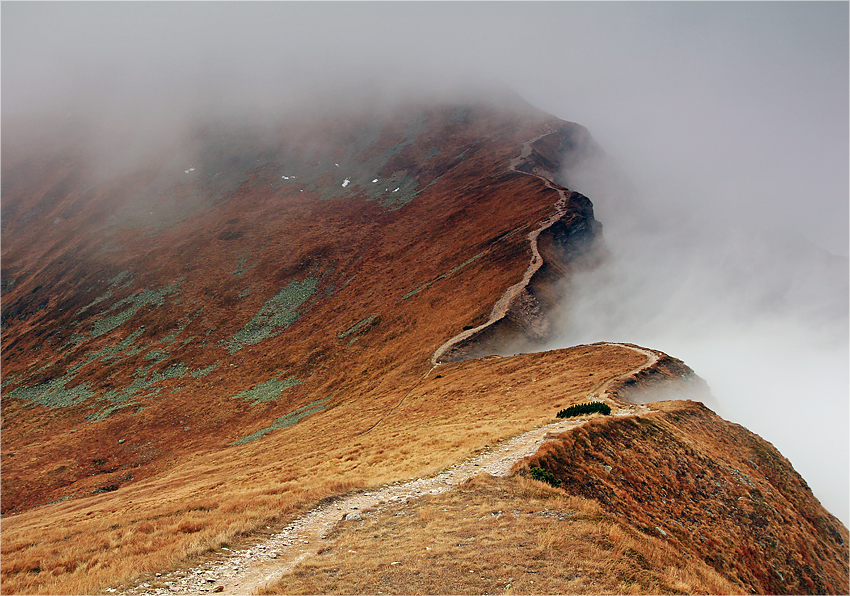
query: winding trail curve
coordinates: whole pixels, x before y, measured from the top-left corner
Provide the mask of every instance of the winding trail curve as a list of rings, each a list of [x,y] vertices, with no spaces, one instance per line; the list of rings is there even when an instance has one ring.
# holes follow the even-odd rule
[[[297,564],[319,552],[326,536],[339,521],[352,514],[359,515],[367,510],[379,516],[386,504],[403,502],[431,494],[442,493],[481,473],[502,477],[507,475],[518,461],[537,452],[542,444],[557,434],[571,430],[588,422],[588,418],[572,418],[549,423],[504,440],[474,456],[435,475],[344,496],[318,506],[297,518],[280,532],[250,548],[242,550],[221,549],[220,559],[191,569],[173,572],[161,578],[162,588],[143,583],[122,593],[127,594],[196,594],[217,592],[226,595],[254,593],[267,584],[277,580],[294,569]],[[613,381],[626,378],[654,365],[658,360],[658,355],[652,351],[625,344],[609,344],[636,351],[647,356],[647,361],[637,368],[607,378],[590,391],[588,398],[600,400],[610,398],[606,391]],[[650,406],[613,404],[615,416],[641,415],[651,411]]]
[[[538,140],[553,133],[548,131],[523,143],[520,155],[511,160],[509,167],[512,171],[538,178],[549,188],[558,192],[559,198],[555,205],[555,210],[554,214],[542,222],[540,226],[527,235],[532,253],[532,258],[521,280],[507,289],[495,304],[487,321],[481,325],[465,331],[453,337],[439,347],[432,356],[431,361],[434,366],[441,364],[440,358],[455,345],[469,338],[502,319],[506,316],[512,303],[529,284],[533,275],[538,271],[543,264],[543,260],[538,247],[538,238],[542,232],[548,229],[558,221],[564,214],[566,210],[567,196],[564,190],[553,185],[549,179],[540,175],[521,171],[516,168],[531,155],[532,144]]]
[[[651,350],[628,344],[606,342],[606,345],[613,345],[633,350],[646,356],[648,360],[638,367],[624,373],[609,378],[603,381],[592,390],[588,396],[589,399],[596,401],[602,401],[612,397],[608,392],[608,388],[616,381],[624,380],[635,375],[644,370],[653,367],[658,362],[660,355],[656,352]]]

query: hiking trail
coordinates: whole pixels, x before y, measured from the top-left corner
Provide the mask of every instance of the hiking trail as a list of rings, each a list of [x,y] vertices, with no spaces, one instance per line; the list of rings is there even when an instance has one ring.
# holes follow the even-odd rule
[[[365,511],[379,515],[386,506],[433,494],[443,493],[481,473],[505,477],[517,462],[537,452],[542,444],[553,436],[579,427],[589,421],[586,416],[552,422],[503,440],[435,475],[332,498],[296,518],[281,531],[251,547],[239,550],[220,548],[217,559],[189,569],[174,571],[140,583],[121,593],[126,594],[186,594],[219,593],[225,595],[254,593],[264,586],[277,580],[294,569],[299,563],[319,552],[326,537],[336,524],[345,518],[354,519]],[[506,316],[512,302],[528,284],[543,262],[537,243],[538,236],[562,217],[566,208],[567,194],[544,176],[520,171],[515,168],[531,154],[533,142],[551,133],[547,132],[523,143],[520,155],[510,161],[510,170],[539,178],[559,195],[554,214],[527,235],[532,253],[531,261],[521,280],[504,292],[494,306],[487,323],[454,336],[437,349],[431,359],[432,367],[401,400],[397,405],[365,433],[371,431],[404,402],[406,398],[440,363],[440,357],[453,346]],[[611,398],[606,389],[615,381],[629,377],[655,364],[659,359],[657,353],[636,346],[612,343],[617,346],[639,352],[647,357],[646,362],[636,368],[609,377],[594,387],[588,395],[588,399],[599,401]],[[613,416],[642,415],[651,410],[647,405],[613,406]],[[116,589],[110,588],[106,593],[117,593]]]
[[[443,493],[481,473],[505,477],[517,462],[537,452],[542,444],[553,436],[577,428],[590,420],[586,416],[549,423],[501,441],[478,454],[450,467],[436,475],[393,484],[331,499],[295,519],[280,532],[253,546],[242,550],[219,549],[220,555],[217,559],[190,569],[174,571],[154,580],[149,580],[121,593],[126,594],[183,594],[220,593],[225,595],[250,594],[275,581],[294,569],[297,564],[318,553],[327,535],[339,521],[365,512],[380,515],[385,506],[429,495]],[[647,356],[647,361],[639,367],[607,378],[587,394],[590,399],[602,400],[609,397],[605,391],[612,382],[632,375],[654,365],[658,358],[654,352],[625,344],[608,344],[634,350]],[[646,405],[615,405],[613,416],[642,415],[652,410]],[[163,586],[153,587],[150,581]]]

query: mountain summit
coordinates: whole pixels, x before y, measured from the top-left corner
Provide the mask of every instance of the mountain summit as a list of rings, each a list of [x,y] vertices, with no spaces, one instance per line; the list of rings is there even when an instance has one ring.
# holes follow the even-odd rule
[[[557,547],[542,554],[547,580],[521,584],[521,591],[595,591],[575,577],[596,578],[607,592],[842,592],[848,583],[848,530],[819,504],[802,479],[770,444],[691,401],[637,407],[635,395],[661,387],[688,398],[706,389],[685,364],[665,354],[625,344],[598,344],[530,355],[554,335],[571,275],[606,258],[601,229],[590,199],[557,184],[557,171],[599,151],[587,130],[508,99],[495,102],[406,101],[354,112],[306,108],[258,125],[256,119],[199,119],[172,141],[120,148],[80,121],[4,122],[2,194],[3,590],[7,592],[88,592],[155,581],[152,576],[276,532],[316,504],[431,475],[553,420],[555,413],[589,398],[611,405],[618,416],[555,429],[507,476],[481,476],[464,489],[473,501],[495,491],[517,500],[543,471],[553,488],[535,488],[538,501],[557,497],[559,511],[586,511],[588,540],[608,540],[621,568],[588,572],[592,561],[562,562]],[[414,580],[393,563],[391,586],[383,590],[378,569],[356,591],[427,592],[452,586],[427,579],[430,562]],[[299,567],[282,591],[338,591],[348,584],[309,580]],[[494,590],[484,573],[468,590]],[[603,527],[609,538],[591,537]]]

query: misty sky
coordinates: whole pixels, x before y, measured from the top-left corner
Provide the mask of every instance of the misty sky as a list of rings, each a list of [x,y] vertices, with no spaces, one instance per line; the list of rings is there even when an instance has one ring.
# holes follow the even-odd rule
[[[831,511],[848,523],[847,266],[812,272],[809,257],[848,256],[848,6],[847,2],[472,3],[16,2],[2,2],[2,108],[4,116],[41,110],[92,111],[117,130],[145,122],[147,134],[164,134],[201,111],[212,109],[273,113],[281,103],[317,92],[334,94],[337,84],[384,79],[430,89],[468,80],[501,81],[538,108],[586,126],[616,163],[644,208],[642,217],[656,224],[656,234],[631,226],[622,187],[615,192],[590,176],[575,178],[594,203],[617,262],[587,281],[577,311],[586,314],[568,337],[578,341],[627,340],[664,350],[683,359],[709,381],[728,417],[748,426],[782,449]],[[658,257],[668,272],[637,268]],[[795,415],[793,403],[814,403],[811,413]]]

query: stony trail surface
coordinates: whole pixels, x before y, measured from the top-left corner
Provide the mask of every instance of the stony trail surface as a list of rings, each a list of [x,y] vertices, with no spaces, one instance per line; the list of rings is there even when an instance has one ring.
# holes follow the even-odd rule
[[[536,453],[542,444],[553,436],[585,424],[588,418],[562,420],[541,426],[499,443],[476,456],[459,463],[432,477],[422,478],[344,497],[317,507],[297,519],[279,533],[248,549],[237,551],[223,551],[221,560],[203,564],[195,568],[162,576],[165,587],[155,588],[145,582],[124,594],[193,594],[218,592],[226,595],[255,593],[258,589],[290,572],[297,564],[318,552],[325,537],[340,520],[357,519],[365,510],[380,515],[383,505],[407,501],[427,495],[443,493],[481,473],[487,473],[496,476],[506,476],[518,460]],[[615,415],[623,416],[649,412],[648,406],[632,406],[620,409]]]
[[[555,211],[552,215],[527,235],[532,254],[532,258],[521,280],[507,289],[498,300],[493,307],[487,321],[480,325],[462,332],[448,340],[435,351],[431,359],[433,366],[440,364],[442,356],[454,346],[504,318],[513,302],[528,285],[532,277],[543,265],[543,258],[539,251],[538,242],[539,235],[556,223],[565,213],[568,198],[564,189],[554,186],[548,178],[540,175],[517,170],[518,165],[531,154],[533,143],[552,133],[546,132],[523,143],[521,152],[519,156],[511,160],[509,170],[538,178],[550,189],[557,191],[559,198],[554,205]]]

